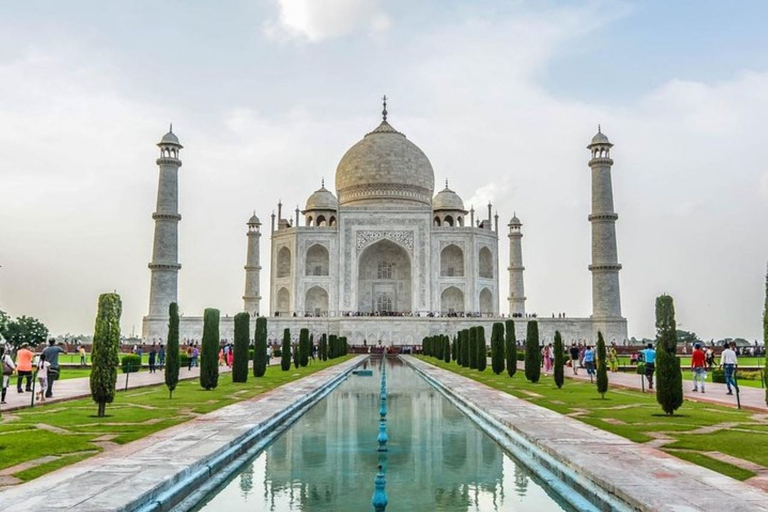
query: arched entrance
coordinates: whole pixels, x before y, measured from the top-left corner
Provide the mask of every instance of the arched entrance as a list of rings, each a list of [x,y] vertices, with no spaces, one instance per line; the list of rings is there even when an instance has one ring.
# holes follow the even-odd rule
[[[444,290],[441,295],[441,313],[444,314],[464,313],[464,294],[460,289],[452,285]]]
[[[358,311],[364,313],[374,313],[378,312],[382,314],[408,312],[412,311],[411,264],[409,255],[404,248],[388,240],[380,240],[365,249],[360,256],[358,262],[358,281],[357,285]]]

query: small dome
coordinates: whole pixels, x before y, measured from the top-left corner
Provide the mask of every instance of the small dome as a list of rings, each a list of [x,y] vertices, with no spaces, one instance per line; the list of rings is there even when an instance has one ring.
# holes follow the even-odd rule
[[[510,226],[521,226],[522,224],[519,218],[518,218],[515,213],[509,223]]]
[[[341,159],[336,172],[336,186],[340,205],[389,206],[396,204],[427,206],[431,204],[434,187],[434,173],[428,158],[419,148],[384,120],[378,127],[349,149]]]
[[[325,188],[323,183],[323,186],[312,194],[308,199],[306,204],[305,211],[316,210],[338,210],[338,202],[334,194]]]
[[[259,218],[255,214],[248,220],[248,225],[261,225]]]
[[[174,145],[180,147],[182,147],[178,138],[172,131],[172,124],[168,132],[164,135],[158,145]]]
[[[432,206],[433,210],[457,210],[465,212],[462,199],[453,190],[449,189],[446,182],[446,187],[435,196],[432,202]]]
[[[598,133],[594,135],[592,139],[591,140],[591,144],[589,145],[604,144],[611,144],[609,140],[606,135],[602,133],[600,126],[598,128]]]

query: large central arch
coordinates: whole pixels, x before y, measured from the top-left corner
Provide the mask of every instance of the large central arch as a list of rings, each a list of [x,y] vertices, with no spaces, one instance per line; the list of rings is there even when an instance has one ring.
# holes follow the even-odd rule
[[[412,276],[410,256],[404,248],[391,241],[384,239],[369,246],[360,255],[358,261],[358,280],[357,285],[358,311],[363,313],[388,312],[408,312],[412,310]]]

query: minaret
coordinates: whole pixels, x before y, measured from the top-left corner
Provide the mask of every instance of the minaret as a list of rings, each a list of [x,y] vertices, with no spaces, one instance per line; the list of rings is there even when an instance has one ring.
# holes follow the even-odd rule
[[[247,224],[248,228],[247,237],[248,242],[247,249],[247,259],[245,267],[246,272],[245,281],[245,290],[243,298],[244,302],[244,311],[249,313],[253,316],[258,316],[261,298],[260,293],[260,239],[261,235],[260,230],[261,222],[255,214],[249,220]]]
[[[178,212],[178,171],[182,164],[179,158],[179,152],[182,147],[171,126],[170,130],[157,145],[161,153],[156,162],[159,167],[159,180],[156,211],[151,215],[155,221],[155,228],[152,260],[149,266],[151,273],[150,295],[148,316],[152,318],[168,318],[170,303],[177,302],[178,286],[178,273],[181,267],[178,261],[178,224],[181,218]]]
[[[523,265],[521,240],[523,236],[521,230],[522,224],[515,214],[508,225],[509,229],[509,238],[510,242],[509,251],[509,295],[508,299],[509,303],[509,316],[525,317],[525,303],[524,282],[523,273],[525,269]]]
[[[618,263],[615,224],[618,217],[614,210],[611,175],[613,161],[610,157],[610,150],[613,145],[598,126],[598,132],[587,147],[591,153],[590,165],[592,176],[592,212],[588,217],[592,227],[592,264],[588,267],[592,274],[593,317],[599,319],[621,317],[619,270],[623,267]]]

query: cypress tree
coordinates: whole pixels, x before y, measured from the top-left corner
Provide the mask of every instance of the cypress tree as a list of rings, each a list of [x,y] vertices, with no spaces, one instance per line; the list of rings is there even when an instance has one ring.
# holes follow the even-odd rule
[[[169,322],[166,351],[165,378],[165,382],[169,392],[169,399],[172,398],[172,394],[176,387],[178,382],[180,364],[179,351],[179,316],[177,303],[173,302],[169,306]]]
[[[457,335],[454,335],[452,341],[451,347],[451,351],[452,361],[456,362],[457,360],[457,349],[458,351],[457,342]]]
[[[510,377],[513,377],[517,370],[517,346],[515,336],[515,326],[513,320],[505,320],[505,351],[507,372]]]
[[[265,375],[267,366],[267,317],[257,317],[256,321],[254,350],[253,363],[253,373],[255,377],[261,377]]]
[[[332,334],[329,337],[329,359],[333,359],[337,356],[336,352],[337,344],[337,336]]]
[[[656,317],[657,339],[656,357],[657,391],[656,396],[658,402],[667,415],[672,415],[683,404],[682,373],[680,367],[680,362],[676,355],[677,340],[675,314],[673,298],[665,294],[656,298]]]
[[[486,343],[483,326],[477,326],[476,329],[477,351],[477,369],[481,372],[485,370],[487,366],[487,350]]]
[[[554,338],[554,378],[556,386],[560,389],[564,383],[564,348],[561,333],[556,330]],[[599,370],[598,371],[598,389],[600,386]],[[606,388],[607,386],[607,374],[606,376]]]
[[[457,332],[456,339],[456,362],[458,366],[463,366],[462,348],[462,344],[463,336],[461,330]]]
[[[216,389],[218,382],[219,371],[218,364],[218,357],[220,341],[219,332],[219,325],[220,313],[218,309],[210,308],[206,308],[204,312],[204,319],[202,343],[201,349],[200,378],[201,387],[207,390]]]
[[[444,335],[443,337],[444,343],[444,360],[447,364],[451,362],[451,344],[450,339],[448,335]]]
[[[493,323],[491,339],[491,349],[492,371],[497,375],[503,372],[505,364],[504,343],[504,326],[501,322]]]
[[[297,343],[292,346],[293,352],[293,361],[296,369],[300,368],[300,343]]]
[[[233,354],[232,377],[233,382],[247,382],[248,372],[248,353],[250,337],[250,315],[246,312],[235,314],[234,321],[234,343]]]
[[[303,367],[307,366],[309,362],[309,330],[306,328],[302,328],[299,335],[298,356],[299,365]]]
[[[291,336],[289,328],[285,328],[282,342],[281,351],[281,368],[284,372],[290,370],[291,364]]]
[[[311,333],[309,337],[308,344],[308,354],[310,358],[313,358],[314,350],[314,333]]]
[[[526,379],[534,383],[538,382],[540,378],[541,368],[541,350],[539,344],[539,339],[538,324],[536,320],[527,322],[526,348],[525,353],[525,373]]]
[[[469,330],[465,329],[461,331],[462,337],[462,366],[468,368],[470,364],[470,349]]]
[[[99,296],[97,316],[95,325],[92,349],[92,369],[90,377],[90,387],[92,399],[98,406],[98,417],[105,417],[106,403],[112,403],[116,392],[117,370],[119,362],[120,319],[122,308],[120,296],[115,293],[106,293]]]
[[[323,333],[321,338],[320,345],[320,357],[322,361],[327,361],[328,359],[328,347],[327,334]]]
[[[477,346],[476,331],[476,327],[469,327],[469,369],[477,369]]]
[[[597,369],[596,374],[598,391],[603,399],[608,389],[607,359],[605,343],[602,332],[598,331],[597,352]]]

